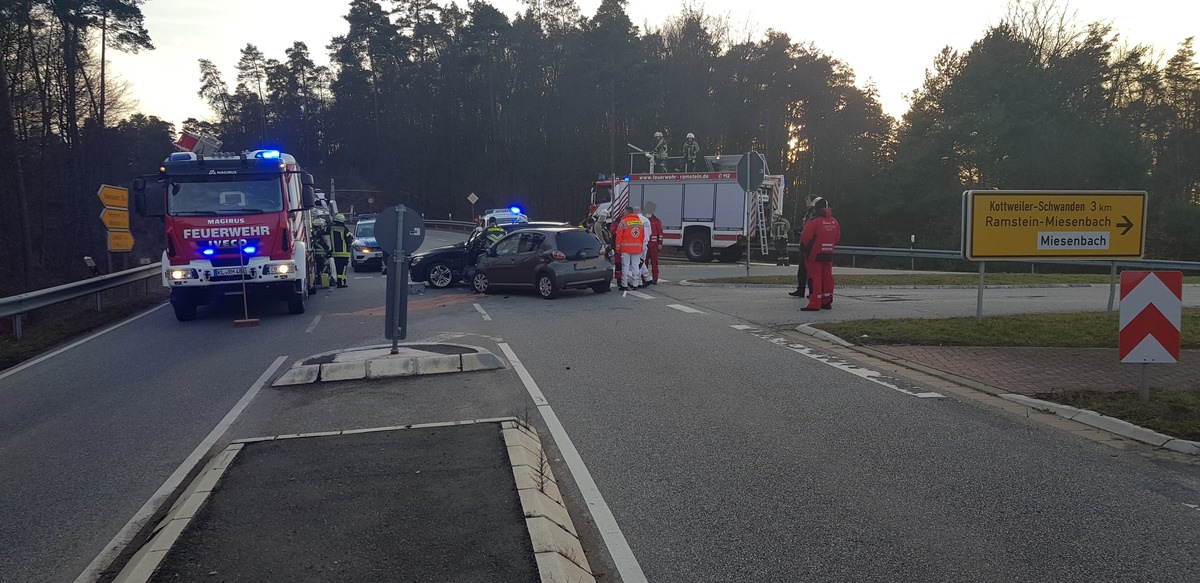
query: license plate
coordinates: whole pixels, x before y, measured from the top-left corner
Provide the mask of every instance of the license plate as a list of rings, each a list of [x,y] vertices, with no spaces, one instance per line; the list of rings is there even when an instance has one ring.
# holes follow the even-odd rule
[[[240,275],[246,273],[246,269],[242,267],[234,267],[232,268],[218,268],[214,270],[215,276],[223,276]]]

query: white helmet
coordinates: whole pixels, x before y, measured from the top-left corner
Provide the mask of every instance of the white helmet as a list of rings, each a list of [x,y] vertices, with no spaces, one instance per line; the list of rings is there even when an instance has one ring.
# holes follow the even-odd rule
[[[654,135],[655,138],[661,138],[663,137],[663,133],[661,132],[655,132]]]
[[[345,215],[341,213],[339,213],[334,216],[334,220],[337,222],[344,222],[345,220]]]
[[[609,217],[609,213],[607,208],[601,208],[596,214],[597,221],[604,222]]]
[[[686,139],[690,140],[694,140],[695,138],[694,134],[693,133],[689,133],[686,135]]]
[[[313,226],[318,227],[323,227],[325,224],[325,220],[322,218],[315,218],[312,222]]]

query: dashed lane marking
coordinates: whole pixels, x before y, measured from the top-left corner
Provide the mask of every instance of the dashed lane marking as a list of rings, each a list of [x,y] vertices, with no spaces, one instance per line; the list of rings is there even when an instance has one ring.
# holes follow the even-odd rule
[[[311,323],[304,332],[307,333],[311,333],[316,327],[321,319],[321,315],[316,315]]]
[[[492,318],[490,316],[479,303],[475,303],[474,306],[477,311],[481,314],[484,321],[492,321]]]
[[[648,294],[638,291],[629,291],[628,294],[643,299],[656,299],[656,296],[652,296]]]
[[[804,345],[751,326],[739,325],[732,325],[733,328],[748,332],[755,336],[827,365],[844,371],[895,391],[908,395],[920,398],[945,398],[942,394],[934,392],[922,392],[910,390],[901,386],[902,381],[873,370],[867,369],[843,359],[810,348]]]
[[[689,307],[684,305],[678,304],[669,304],[668,307],[678,310],[682,312],[696,314],[706,314],[706,312]]]

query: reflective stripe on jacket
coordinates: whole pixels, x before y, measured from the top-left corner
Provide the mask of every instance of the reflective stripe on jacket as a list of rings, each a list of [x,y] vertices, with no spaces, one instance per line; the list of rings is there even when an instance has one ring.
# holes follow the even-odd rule
[[[354,237],[350,234],[349,229],[343,224],[335,223],[330,229],[330,233],[332,241],[332,257],[350,257],[350,245]]]
[[[801,241],[808,253],[808,259],[821,262],[832,262],[834,257],[835,249],[840,239],[840,225],[833,217],[830,209],[826,208],[823,212],[819,211],[817,216],[807,221],[801,236]]]
[[[636,214],[630,214],[622,218],[617,227],[616,246],[617,251],[626,254],[640,254],[645,248],[645,226]]]

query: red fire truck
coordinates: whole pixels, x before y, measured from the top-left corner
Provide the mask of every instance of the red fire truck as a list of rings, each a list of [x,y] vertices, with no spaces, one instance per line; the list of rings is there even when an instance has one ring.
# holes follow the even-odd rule
[[[246,293],[286,300],[290,314],[303,314],[307,297],[313,290],[314,261],[309,242],[311,224],[309,211],[314,205],[313,177],[303,171],[292,156],[275,150],[256,150],[238,154],[222,153],[207,156],[193,152],[173,152],[163,163],[157,176],[137,178],[133,186],[136,207],[143,216],[163,217],[165,225],[165,248],[162,258],[162,281],[171,291],[170,300],[178,321],[194,320],[197,306],[211,303],[216,297]]]
[[[656,207],[655,214],[663,222],[665,247],[681,247],[689,260],[697,262],[710,262],[715,255],[722,262],[738,261],[752,236],[756,238],[760,223],[767,226],[774,211],[782,211],[785,183],[782,175],[768,175],[758,191],[748,196],[738,184],[736,171],[724,171],[681,173],[632,174],[621,179],[601,179],[594,182],[592,190],[593,216],[615,203],[618,208],[628,205],[646,208],[646,204],[653,202]],[[725,156],[734,167],[739,156]],[[609,214],[609,221],[620,219]]]

